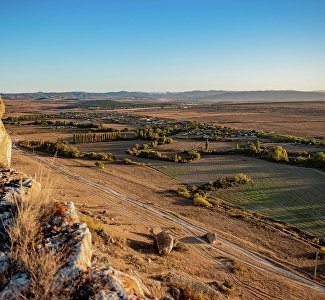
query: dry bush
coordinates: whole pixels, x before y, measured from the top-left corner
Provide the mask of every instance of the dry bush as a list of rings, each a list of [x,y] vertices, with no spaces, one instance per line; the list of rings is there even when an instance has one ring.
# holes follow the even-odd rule
[[[17,210],[13,223],[7,230],[7,233],[11,243],[10,251],[12,260],[16,262],[18,267],[20,266],[20,262],[24,265],[23,260],[26,256],[27,260],[31,251],[36,251],[36,245],[40,242],[42,237],[41,230],[41,225],[45,220],[49,220],[48,207],[50,200],[50,195],[52,190],[52,186],[48,178],[48,177],[44,179],[42,172],[40,177],[43,182],[37,183],[35,182],[32,187],[26,194],[22,193],[13,197],[12,201],[14,202]]]
[[[242,263],[235,259],[233,259],[231,260],[232,266],[231,270],[233,273],[242,272],[246,271],[246,268]]]
[[[93,235],[96,231],[103,230],[105,231],[105,227],[104,224],[89,216],[83,215],[79,215],[79,219],[81,223],[82,222],[86,223],[88,228]]]
[[[189,249],[187,245],[182,242],[179,241],[178,240],[173,248],[173,250],[177,251],[178,252],[187,252]]]
[[[48,249],[43,249],[43,250],[31,252],[29,258],[25,262],[25,266],[30,276],[30,290],[32,295],[32,299],[39,300],[47,299],[51,299],[60,291],[57,291],[55,286],[54,281],[55,276],[60,269],[64,266],[65,256],[62,251],[56,252],[52,250]]]
[[[222,286],[226,287],[227,288],[223,291],[230,292],[234,292],[236,290],[236,286],[233,283],[233,282],[228,279],[226,279],[221,287],[221,291],[222,290]]]
[[[50,217],[50,197],[52,189],[52,185],[48,174],[46,177],[41,170],[39,173],[39,183],[34,182],[33,186],[29,189],[27,193],[23,193],[24,190],[22,186],[22,193],[12,198],[17,208],[14,220],[10,227],[7,228],[7,232],[10,242],[10,253],[11,273],[25,272],[29,274],[30,280],[30,290],[32,294],[32,299],[51,299],[54,294],[55,290],[53,286],[53,280],[55,275],[63,265],[63,252],[55,252],[54,250],[43,248],[37,249],[42,242],[42,225],[49,221]]]

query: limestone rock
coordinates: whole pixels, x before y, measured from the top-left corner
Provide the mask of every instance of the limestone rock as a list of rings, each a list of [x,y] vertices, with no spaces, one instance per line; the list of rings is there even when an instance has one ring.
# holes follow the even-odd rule
[[[5,273],[9,268],[9,255],[8,253],[0,252],[0,273]]]
[[[28,274],[24,273],[18,273],[11,278],[10,282],[6,285],[2,291],[0,291],[0,299],[11,300],[18,300],[19,296],[18,295],[22,294],[28,290],[29,288],[30,283],[28,278]]]
[[[11,157],[12,143],[11,139],[9,135],[6,131],[2,122],[1,119],[5,111],[5,106],[0,95],[0,167],[10,167],[11,161]]]
[[[0,94],[0,120],[2,118],[5,112],[5,105],[2,99],[2,97]]]

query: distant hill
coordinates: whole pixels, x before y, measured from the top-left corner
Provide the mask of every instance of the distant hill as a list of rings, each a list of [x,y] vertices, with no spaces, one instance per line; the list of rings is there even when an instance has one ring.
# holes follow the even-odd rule
[[[65,92],[59,93],[49,92],[27,93],[3,94],[2,95],[4,99],[33,99],[43,101],[51,99],[74,100],[99,100],[134,101],[140,101],[155,102],[156,100],[206,102],[220,102],[224,101],[231,102],[271,102],[275,102],[279,101],[283,102],[290,101],[325,101],[325,91],[318,91],[308,92],[288,90],[289,91],[275,91],[271,90],[267,91],[228,91],[218,90],[202,91],[198,90],[196,91],[173,92],[159,93],[137,92],[120,91],[118,92],[92,93],[82,92]]]

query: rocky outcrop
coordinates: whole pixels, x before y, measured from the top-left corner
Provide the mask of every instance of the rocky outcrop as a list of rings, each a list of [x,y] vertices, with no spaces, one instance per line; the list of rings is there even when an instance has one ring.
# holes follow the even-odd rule
[[[0,95],[0,167],[4,168],[9,167],[10,167],[11,161],[11,155],[12,143],[11,139],[9,135],[6,131],[2,122],[1,119],[3,117],[5,110],[5,106],[1,97]]]
[[[55,277],[55,282],[56,290],[66,290],[69,285],[74,284],[78,286],[82,289],[92,290],[92,299],[148,299],[144,295],[141,285],[136,278],[127,274],[114,269],[109,266],[101,270],[92,268],[91,264],[92,244],[90,232],[86,224],[80,222],[75,208],[73,202],[52,202],[49,207],[51,217],[44,229],[43,236],[44,234],[43,242],[36,247],[41,250],[43,248],[56,250],[63,249],[68,253],[64,267],[59,270]],[[4,246],[9,242],[6,236],[6,230],[11,224],[15,216],[15,203],[12,201],[15,197],[29,192],[37,183],[27,176],[10,169],[5,169],[0,172],[1,177],[0,182],[1,191],[0,196],[0,215],[2,227],[0,229],[2,239],[0,251],[0,276],[7,272],[10,267],[10,254],[8,248]],[[6,282],[1,282],[0,299],[17,299],[16,294],[23,294],[28,295],[29,283],[29,274],[23,273],[15,273]],[[87,287],[83,286],[83,282],[87,276]]]

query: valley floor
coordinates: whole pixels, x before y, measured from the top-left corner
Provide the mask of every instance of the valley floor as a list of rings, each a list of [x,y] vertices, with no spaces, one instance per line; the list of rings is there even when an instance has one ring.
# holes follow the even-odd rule
[[[325,299],[324,289],[318,285],[310,286],[305,283],[293,279],[292,274],[299,274],[310,278],[314,265],[314,248],[280,231],[237,218],[224,211],[196,207],[187,203],[172,192],[179,186],[180,182],[150,167],[110,164],[103,170],[96,168],[93,161],[56,158],[55,160],[46,156],[36,156],[32,153],[14,149],[13,154],[13,168],[31,175],[37,174],[42,167],[45,175],[49,169],[49,177],[53,182],[53,199],[64,201],[74,201],[81,212],[107,225],[111,233],[121,242],[113,245],[95,241],[94,264],[101,265],[110,264],[114,267],[138,275],[157,298],[166,292],[167,287],[157,280],[162,274],[171,271],[190,277],[209,284],[231,280],[237,287],[232,298],[251,299]],[[188,252],[172,252],[170,256],[164,257],[157,255],[149,234],[150,228],[157,226],[168,229],[188,247]],[[218,235],[219,239],[215,246],[207,245],[200,237],[202,233],[201,229],[214,232]],[[239,261],[244,261],[246,270],[234,273],[229,270],[229,263],[234,256]],[[291,271],[291,277],[265,263],[265,258],[277,265]],[[324,274],[320,273],[319,282],[324,285],[325,279],[324,271],[325,261],[321,260],[319,268]],[[129,200],[136,200],[132,204]],[[246,249],[246,253],[240,249]]]

